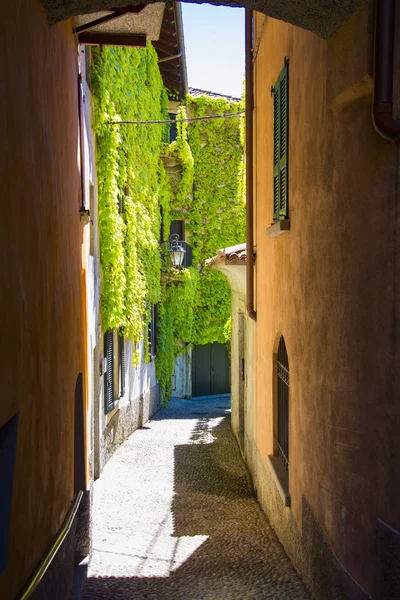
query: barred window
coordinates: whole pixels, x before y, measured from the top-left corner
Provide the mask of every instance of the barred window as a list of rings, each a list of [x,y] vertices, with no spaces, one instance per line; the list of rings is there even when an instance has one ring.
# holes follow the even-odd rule
[[[281,336],[278,347],[277,362],[278,388],[277,392],[278,398],[278,454],[286,470],[288,470],[289,460],[289,362],[285,342],[283,336]]]

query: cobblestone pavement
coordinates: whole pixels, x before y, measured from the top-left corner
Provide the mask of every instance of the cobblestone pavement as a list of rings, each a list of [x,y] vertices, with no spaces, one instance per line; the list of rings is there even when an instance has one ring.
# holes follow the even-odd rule
[[[94,488],[94,549],[83,599],[203,600],[258,599],[300,600],[310,598],[254,497],[247,472],[230,428],[229,398],[201,400],[174,400],[141,429],[135,432],[110,460]]]

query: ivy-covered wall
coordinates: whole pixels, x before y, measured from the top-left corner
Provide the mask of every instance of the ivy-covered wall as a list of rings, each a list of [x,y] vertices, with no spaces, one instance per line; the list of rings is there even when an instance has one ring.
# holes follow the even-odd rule
[[[227,280],[221,273],[204,267],[204,261],[215,255],[219,249],[241,243],[245,241],[245,205],[243,160],[244,159],[242,129],[244,125],[244,118],[217,119],[206,121],[197,121],[188,125],[189,142],[194,162],[194,182],[193,201],[187,227],[193,249],[193,261],[203,266],[199,282],[194,328],[194,344],[204,344],[214,342],[226,343],[226,324],[230,317],[231,309],[230,290]],[[222,99],[214,99],[204,95],[196,98],[188,96],[187,107],[190,116],[199,117],[207,115],[218,115],[237,112],[243,109],[242,103]]]
[[[163,142],[163,128],[159,126],[113,125],[109,121],[130,120],[149,120],[166,118],[168,100],[159,71],[157,54],[149,42],[146,48],[124,48],[110,47],[93,49],[92,88],[94,99],[94,120],[97,150],[97,168],[99,191],[100,256],[102,271],[101,315],[103,332],[118,327],[126,337],[137,343],[143,335],[144,326],[149,319],[150,306],[161,299],[159,238],[160,226],[160,203],[169,206],[169,189],[159,158]]]
[[[134,343],[146,336],[151,304],[158,304],[156,366],[158,379],[165,399],[169,399],[175,358],[188,346],[229,340],[230,289],[223,275],[206,267],[205,262],[220,248],[243,242],[245,238],[245,206],[243,184],[243,144],[241,134],[242,118],[220,119],[177,124],[178,138],[171,144],[165,144],[165,127],[161,125],[117,125],[117,121],[166,119],[168,99],[158,68],[156,52],[149,42],[146,49],[106,48],[93,50],[92,87],[94,98],[94,119],[97,148],[97,169],[99,188],[100,255],[102,271],[101,315],[103,332],[116,327]],[[164,239],[168,239],[170,221],[184,218],[188,241],[193,249],[193,266],[169,277],[165,277],[166,266],[162,262],[159,242],[162,212]],[[243,108],[240,103],[206,97],[193,98],[189,96],[185,107],[180,108],[177,118],[236,112]],[[179,166],[174,175],[164,167],[170,160]]]
[[[222,274],[207,267],[204,262],[221,248],[245,242],[245,204],[244,185],[243,118],[236,117],[191,122],[178,130],[178,139],[169,147],[169,153],[184,157],[181,182],[174,181],[171,203],[171,219],[184,219],[188,241],[193,249],[193,265],[188,276],[179,286],[180,290],[168,293],[181,296],[181,300],[172,305],[170,310],[179,312],[180,316],[174,318],[175,355],[183,350],[181,340],[194,345],[216,342],[225,343],[229,338],[229,323],[231,308],[230,289],[226,279]],[[216,99],[204,95],[196,98],[188,96],[186,103],[186,112],[191,118],[240,112],[243,108],[243,104],[222,98]],[[193,165],[193,187],[187,187],[189,165]],[[182,111],[178,118],[185,117]],[[187,285],[191,291],[184,291]],[[176,147],[183,149],[177,153]]]

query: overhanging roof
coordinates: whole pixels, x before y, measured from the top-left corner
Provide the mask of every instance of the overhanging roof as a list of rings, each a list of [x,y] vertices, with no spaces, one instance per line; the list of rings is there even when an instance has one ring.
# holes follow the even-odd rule
[[[179,92],[180,100],[187,92],[187,74],[181,6],[180,2],[168,0],[165,5],[165,9],[159,37],[158,41],[154,41],[153,45],[157,52],[159,59],[159,67],[164,83],[167,88],[175,90]]]
[[[173,0],[162,2],[134,4],[118,8],[115,4],[108,10],[100,11],[78,15],[75,19],[75,33],[78,38],[79,43],[93,45],[128,46],[144,47],[147,40],[151,40],[159,58],[159,68],[165,86],[169,89],[177,92],[180,100],[187,92],[187,78],[183,28],[180,2]]]
[[[225,248],[218,251],[215,256],[205,261],[205,263],[209,268],[217,270],[224,274],[227,279],[232,290],[237,292],[245,298],[246,292],[246,268],[247,264],[246,255],[246,244],[245,243],[234,246]]]
[[[242,98],[222,94],[218,93],[190,87],[188,91],[189,91],[189,93],[192,97],[197,98],[203,95],[205,95],[209,97],[209,98],[218,99],[224,99],[231,102],[240,102]]]
[[[146,40],[155,40],[159,39],[165,4],[161,3],[147,4],[130,5],[123,8],[78,15],[75,20],[75,32],[80,43],[89,44],[139,46],[146,46]]]
[[[324,38],[328,38],[336,32],[359,8],[365,4],[367,0],[247,0],[242,2],[238,0],[229,0],[225,1],[215,0],[208,0],[208,3],[236,7],[244,6],[258,11],[274,18],[282,20],[311,31]],[[75,16],[125,6],[127,0],[42,0],[50,24]],[[133,5],[139,4],[140,0],[129,2]],[[201,4],[201,0],[196,2]]]
[[[242,243],[234,246],[224,248],[219,250],[215,256],[205,261],[208,266],[215,265],[236,266],[245,267],[247,262],[246,243]]]

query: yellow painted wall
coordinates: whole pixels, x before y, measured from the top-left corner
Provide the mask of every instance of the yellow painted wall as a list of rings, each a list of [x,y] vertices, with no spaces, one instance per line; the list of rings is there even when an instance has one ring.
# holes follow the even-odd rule
[[[398,173],[398,149],[378,136],[371,122],[371,21],[367,6],[354,16],[331,40],[325,41],[311,33],[273,19],[266,21],[255,65],[255,200],[257,252],[256,283],[257,322],[255,327],[256,347],[256,389],[254,413],[254,437],[263,462],[273,451],[273,350],[280,333],[285,337],[290,366],[290,461],[289,482],[293,513],[301,527],[302,494],[307,499],[338,559],[358,582],[372,593],[375,585],[375,528],[377,516],[399,530],[398,478],[400,459],[399,413],[398,340],[396,321],[400,314],[396,280],[398,237],[396,180]],[[265,234],[272,221],[273,99],[270,92],[284,64],[285,55],[289,58],[289,182],[290,232],[269,240]],[[265,15],[255,14],[256,41]]]
[[[37,565],[60,526],[73,500],[74,393],[77,376],[83,369],[83,334],[81,284],[81,258],[82,228],[79,221],[80,179],[78,164],[78,119],[75,46],[71,21],[49,28],[40,0],[19,0],[3,4],[0,22],[0,132],[0,164],[2,195],[0,288],[2,322],[0,363],[2,387],[0,427],[18,411],[20,415],[11,519],[8,568],[0,583],[0,598],[14,598]]]

